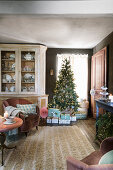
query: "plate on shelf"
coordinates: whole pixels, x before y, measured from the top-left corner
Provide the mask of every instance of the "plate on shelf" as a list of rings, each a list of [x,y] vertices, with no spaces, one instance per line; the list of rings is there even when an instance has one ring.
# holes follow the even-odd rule
[[[27,73],[27,74],[24,75],[25,80],[26,79],[28,79],[32,78],[32,74]]]
[[[14,92],[15,90],[15,86],[11,86],[10,88],[10,92]]]
[[[7,81],[10,82],[11,82],[12,77],[8,74],[6,74],[4,75]]]
[[[4,123],[5,125],[10,124],[8,125],[16,123],[16,121],[10,122],[5,121]]]

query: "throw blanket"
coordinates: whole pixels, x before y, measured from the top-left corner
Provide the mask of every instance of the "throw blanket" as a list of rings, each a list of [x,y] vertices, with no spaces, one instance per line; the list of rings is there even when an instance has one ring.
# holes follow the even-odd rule
[[[18,116],[18,112],[19,113],[22,111],[17,108],[12,106],[7,106],[5,109],[5,111],[9,112],[8,113],[8,117],[13,116],[13,117]]]

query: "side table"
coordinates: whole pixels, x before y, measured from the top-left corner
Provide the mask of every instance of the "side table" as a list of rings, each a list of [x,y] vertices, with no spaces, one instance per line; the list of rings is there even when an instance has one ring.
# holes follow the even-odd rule
[[[2,167],[4,165],[3,156],[3,152],[4,148],[9,149],[16,148],[16,146],[12,147],[9,147],[4,144],[5,140],[6,140],[6,136],[4,132],[6,132],[13,129],[20,127],[23,123],[23,120],[17,117],[14,118],[14,123],[10,124],[4,124],[5,121],[4,120],[1,124],[0,122],[0,148],[2,152]]]

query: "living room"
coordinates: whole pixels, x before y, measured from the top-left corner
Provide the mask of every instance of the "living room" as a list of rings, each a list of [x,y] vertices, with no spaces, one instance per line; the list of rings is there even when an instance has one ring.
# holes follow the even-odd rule
[[[0,1],[0,63],[1,67],[0,72],[0,106],[1,110],[0,135],[1,146],[0,159],[1,164],[0,169],[8,170],[15,169],[51,170],[68,169],[68,170],[93,168],[106,170],[113,169],[112,163],[101,163],[105,165],[98,165],[102,157],[113,150],[113,140],[111,137],[106,139],[105,142],[101,143],[105,139],[105,135],[112,136],[112,130],[109,135],[107,131],[103,131],[98,137],[102,140],[96,140],[99,133],[99,126],[96,125],[96,121],[101,114],[106,116],[105,112],[100,107],[108,108],[104,106],[96,100],[103,96],[106,101],[110,101],[109,95],[112,99],[113,89],[113,78],[112,73],[113,61],[113,11],[112,7],[113,3],[111,0],[105,1],[88,1],[84,0],[76,1],[32,1]],[[54,119],[54,116],[47,117],[51,108],[48,107],[55,98],[55,90],[60,72],[63,58],[69,58],[71,67],[75,77],[71,79],[70,73],[71,84],[74,80],[76,86],[75,91],[79,97],[76,96],[80,107],[76,114],[69,114],[73,111],[74,103],[71,108],[67,107],[64,109],[65,113],[61,114],[59,118]],[[5,107],[17,107],[21,110],[20,105],[36,105],[34,115],[18,114],[18,110],[14,111],[15,117],[13,122],[7,124],[7,115]],[[63,99],[65,95],[58,97],[70,105],[69,101]],[[59,110],[62,112],[58,106],[53,106],[54,111]],[[69,115],[69,121],[61,119]],[[109,107],[108,111],[112,113],[112,106],[108,105]],[[103,128],[107,129],[106,122],[107,117]],[[85,111],[80,109],[85,104]],[[66,91],[67,88],[66,81],[64,85]],[[15,147],[12,149],[5,149],[8,147]],[[113,118],[111,114],[109,121]],[[110,124],[109,130],[113,126]],[[74,121],[70,121],[73,117]],[[53,122],[58,120],[58,123]],[[109,144],[109,149],[106,148]],[[100,118],[99,121],[104,119]],[[6,120],[4,125],[5,118]]]

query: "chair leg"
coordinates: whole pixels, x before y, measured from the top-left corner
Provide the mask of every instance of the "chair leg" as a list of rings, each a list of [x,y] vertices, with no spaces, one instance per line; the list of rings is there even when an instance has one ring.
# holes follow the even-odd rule
[[[36,126],[36,130],[38,130],[38,126]]]
[[[2,152],[2,167],[4,165],[3,156],[3,150],[4,148],[3,147],[1,148]]]
[[[27,136],[27,132],[25,132],[26,138]]]

